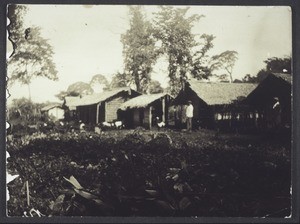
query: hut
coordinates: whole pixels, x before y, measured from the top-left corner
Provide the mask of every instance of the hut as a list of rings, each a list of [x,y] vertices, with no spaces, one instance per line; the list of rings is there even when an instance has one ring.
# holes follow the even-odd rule
[[[269,73],[259,84],[247,97],[244,101],[244,103],[248,104],[255,108],[256,112],[259,116],[256,124],[257,128],[263,130],[267,130],[275,128],[282,127],[290,128],[291,124],[291,94],[292,78],[291,74],[281,73]]]
[[[118,88],[103,92],[85,96],[69,104],[69,106],[76,108],[78,119],[87,124],[97,124],[105,121],[108,122],[112,122],[118,119],[117,111],[121,104],[130,99],[140,95],[139,93],[133,90],[128,87]]]
[[[123,119],[127,127],[132,128],[140,126],[151,129],[157,121],[164,122],[167,126],[168,110],[169,105],[172,97],[170,95],[163,93],[159,93],[157,94],[141,95],[130,100],[124,103],[120,107],[120,115]]]
[[[249,93],[253,91],[257,84],[241,83],[219,83],[205,82],[194,80],[188,80],[180,91],[178,95],[174,100],[173,105],[176,109],[175,124],[176,128],[185,128],[185,106],[188,100],[191,100],[194,107],[193,127],[196,128],[223,129],[229,129],[236,130],[238,126],[244,125],[252,120],[254,116],[247,105],[240,104],[241,100],[246,98]]]
[[[55,120],[59,120],[64,118],[64,111],[61,104],[59,103],[51,103],[41,108],[42,117],[43,119],[47,119],[49,118]]]

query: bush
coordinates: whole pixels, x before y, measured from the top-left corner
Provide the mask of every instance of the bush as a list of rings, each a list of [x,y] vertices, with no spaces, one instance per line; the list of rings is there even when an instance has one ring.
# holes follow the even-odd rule
[[[101,136],[88,133],[46,134],[36,134],[9,141],[7,149],[11,155],[8,166],[9,170],[17,170],[20,177],[9,185],[11,196],[8,206],[9,215],[22,215],[27,208],[23,185],[27,179],[30,184],[30,192],[32,199],[32,205],[43,213],[49,215],[139,216],[262,216],[273,213],[285,207],[290,208],[290,164],[289,155],[284,155],[272,146],[261,145],[248,147],[222,142],[208,142],[204,145],[203,140],[191,143],[183,138],[174,137],[169,133],[155,134],[151,140],[147,141],[143,133],[136,131],[120,139],[106,135]],[[75,177],[83,188],[81,194],[64,178]],[[184,147],[179,148],[176,144],[179,140]]]

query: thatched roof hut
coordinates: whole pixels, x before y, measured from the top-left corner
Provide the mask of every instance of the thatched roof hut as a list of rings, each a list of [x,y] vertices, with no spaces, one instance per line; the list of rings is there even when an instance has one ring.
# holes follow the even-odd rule
[[[205,82],[194,80],[189,80],[181,90],[178,95],[174,100],[173,105],[177,106],[176,123],[177,127],[185,127],[185,106],[188,100],[191,100],[194,107],[194,116],[193,121],[194,127],[216,128],[216,124],[224,120],[227,120],[223,126],[231,125],[231,119],[233,119],[237,116],[240,116],[239,113],[244,113],[247,109],[240,105],[239,103],[244,99],[256,88],[257,84],[243,83],[219,83]]]
[[[291,106],[292,94],[291,90],[292,86],[292,75],[285,73],[269,73],[259,84],[247,97],[244,101],[244,103],[248,104],[255,108],[261,115],[261,126],[266,129],[273,128],[276,126],[285,126],[290,127],[291,123]],[[278,112],[278,116],[276,116],[276,112],[274,109],[274,104],[281,105]],[[277,118],[277,124],[273,123]]]
[[[122,88],[118,88],[111,90],[105,91],[101,93],[91,94],[93,95],[87,95],[71,103],[70,106],[75,106],[78,113],[78,118],[85,123],[95,124],[106,121],[107,122],[111,122],[118,119],[117,111],[121,104],[125,102],[130,99],[140,95],[141,94],[137,92],[128,87],[124,87]]]
[[[119,108],[122,112],[121,113],[124,121],[127,127],[143,126],[147,128],[152,128],[152,127],[158,119],[161,122],[167,122],[168,112],[168,108],[170,101],[172,97],[165,93],[159,93],[157,94],[142,95],[129,100],[121,105]]]
[[[41,109],[42,114],[44,118],[49,117],[50,117],[55,120],[63,119],[64,117],[64,111],[61,103],[49,103],[49,104],[45,106],[42,108]]]
[[[42,108],[41,109],[42,112],[48,111],[54,108],[62,108],[62,105],[59,103],[49,103],[49,104],[45,106]]]
[[[186,83],[185,89],[181,90],[178,96],[174,99],[174,104],[186,104],[186,103],[192,95],[195,95],[207,105],[228,105],[241,100],[245,98],[256,88],[257,84],[247,83],[222,83],[204,82],[193,80],[191,80]]]

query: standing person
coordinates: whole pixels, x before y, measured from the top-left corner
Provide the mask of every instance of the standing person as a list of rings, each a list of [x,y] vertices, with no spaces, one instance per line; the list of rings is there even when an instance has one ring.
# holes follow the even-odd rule
[[[274,98],[274,103],[272,108],[273,110],[273,127],[276,129],[280,129],[281,123],[281,107],[280,102],[278,97],[274,97],[273,100]]]
[[[192,124],[193,112],[194,108],[192,104],[192,101],[189,100],[188,103],[188,105],[186,109],[186,113],[187,125],[187,129],[190,133],[192,130]]]
[[[85,132],[85,125],[80,119],[79,124],[79,128],[80,132]]]

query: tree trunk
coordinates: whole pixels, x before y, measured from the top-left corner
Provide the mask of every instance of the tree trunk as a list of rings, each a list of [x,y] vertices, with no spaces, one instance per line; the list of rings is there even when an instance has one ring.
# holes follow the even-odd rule
[[[27,85],[28,89],[28,95],[29,93],[28,97],[30,98],[28,98],[30,102],[31,100],[31,93],[30,84],[28,83]]]
[[[229,73],[230,81],[230,83],[233,83],[232,73]]]
[[[135,79],[136,91],[141,93],[141,86],[139,78],[139,75],[137,74],[134,75]]]

